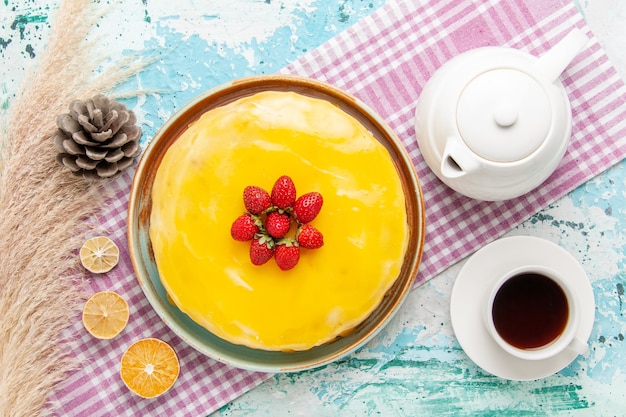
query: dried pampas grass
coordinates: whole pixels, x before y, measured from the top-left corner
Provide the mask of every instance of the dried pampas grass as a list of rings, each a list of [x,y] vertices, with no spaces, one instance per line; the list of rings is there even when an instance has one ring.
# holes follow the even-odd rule
[[[103,71],[97,71],[109,57],[94,55],[98,44],[87,45],[85,40],[103,12],[102,7],[88,0],[64,0],[56,14],[47,47],[38,64],[35,73],[26,80],[22,90],[11,104],[0,132],[0,416],[37,416],[46,413],[47,400],[56,386],[76,364],[69,358],[69,341],[62,340],[64,332],[75,321],[83,300],[79,264],[75,251],[80,247],[88,230],[85,220],[97,214],[106,196],[101,185],[88,183],[58,166],[55,161],[55,152],[49,138],[55,127],[55,116],[65,111],[74,98],[87,98],[99,92],[106,92],[140,70],[142,63],[118,62]]]

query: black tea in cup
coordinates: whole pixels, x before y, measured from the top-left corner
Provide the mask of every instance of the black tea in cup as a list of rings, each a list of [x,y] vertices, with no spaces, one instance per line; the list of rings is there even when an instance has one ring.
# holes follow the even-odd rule
[[[568,321],[569,311],[567,297],[560,285],[549,277],[534,272],[524,272],[510,278],[498,289],[493,302],[492,315],[495,328],[502,339],[511,345],[521,349],[534,349],[547,345],[558,338],[563,332]]]

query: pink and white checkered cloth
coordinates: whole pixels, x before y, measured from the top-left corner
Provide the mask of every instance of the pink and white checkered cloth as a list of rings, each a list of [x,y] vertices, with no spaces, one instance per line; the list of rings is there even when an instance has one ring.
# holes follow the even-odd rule
[[[324,80],[355,95],[377,111],[390,125],[404,143],[418,171],[423,189],[427,215],[427,230],[423,261],[415,284],[420,284],[509,230],[539,210],[622,159],[626,154],[626,87],[575,7],[569,0],[435,0],[431,1],[391,0],[384,7],[281,71]],[[453,192],[438,180],[423,161],[414,137],[413,118],[415,102],[422,88],[433,72],[451,57],[472,48],[490,45],[514,47],[540,56],[573,28],[579,27],[590,39],[586,49],[579,54],[561,77],[572,103],[573,117],[572,139],[564,159],[554,174],[539,188],[519,198],[497,203],[476,201]],[[131,317],[125,332],[111,341],[97,341],[84,331],[78,318],[73,329],[76,335],[76,355],[85,365],[72,374],[51,400],[59,405],[58,414],[70,416],[192,416],[207,415],[265,380],[270,375],[234,369],[204,357],[175,336],[160,320],[144,296],[134,275],[126,244],[126,209],[132,174],[126,174],[113,184],[116,197],[106,211],[101,225],[122,250],[120,263],[108,276],[94,278],[91,283],[93,291],[112,289],[124,295],[131,307]],[[172,389],[160,398],[147,400],[134,396],[123,385],[119,377],[119,357],[133,341],[144,337],[158,337],[171,344],[177,352],[181,363],[180,377]]]

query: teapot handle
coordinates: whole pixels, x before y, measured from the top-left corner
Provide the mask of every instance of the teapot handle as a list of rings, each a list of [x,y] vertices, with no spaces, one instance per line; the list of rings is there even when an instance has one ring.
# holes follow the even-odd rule
[[[557,80],[561,74],[569,64],[585,45],[588,41],[587,37],[579,28],[575,28],[548,51],[536,60],[534,68],[537,74],[546,80],[551,83]]]
[[[448,138],[444,149],[440,167],[441,174],[444,178],[451,179],[458,178],[479,170],[482,166],[481,162],[476,157],[474,154],[459,138],[453,136]]]

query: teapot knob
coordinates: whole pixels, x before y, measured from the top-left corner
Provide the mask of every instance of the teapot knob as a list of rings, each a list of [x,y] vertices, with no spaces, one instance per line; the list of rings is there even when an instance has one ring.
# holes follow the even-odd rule
[[[501,127],[508,127],[513,125],[517,120],[519,112],[517,107],[512,101],[506,101],[499,104],[494,111],[494,119],[497,125]]]

